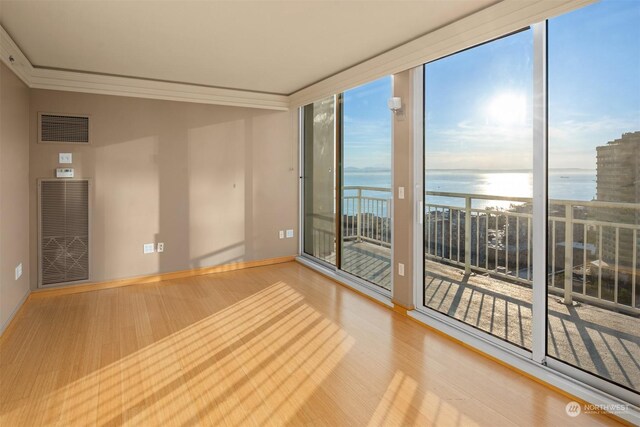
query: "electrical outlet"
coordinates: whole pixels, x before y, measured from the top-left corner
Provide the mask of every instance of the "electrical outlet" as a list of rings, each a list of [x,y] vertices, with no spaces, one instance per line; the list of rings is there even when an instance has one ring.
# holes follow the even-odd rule
[[[286,238],[293,238],[294,236],[294,231],[293,229],[289,229],[287,230],[286,231]]]
[[[404,276],[405,274],[405,267],[403,263],[398,263],[398,275],[400,276]]]
[[[143,244],[143,253],[146,254],[154,253],[154,247],[155,245],[153,243]]]
[[[279,232],[279,239],[284,239],[284,232],[285,231],[281,230]]]
[[[16,266],[15,271],[15,280],[17,280],[22,276],[23,270],[22,263],[20,263]]]
[[[163,252],[164,250],[164,244],[163,242],[159,242],[158,244],[157,242],[157,247],[156,251],[159,253]]]

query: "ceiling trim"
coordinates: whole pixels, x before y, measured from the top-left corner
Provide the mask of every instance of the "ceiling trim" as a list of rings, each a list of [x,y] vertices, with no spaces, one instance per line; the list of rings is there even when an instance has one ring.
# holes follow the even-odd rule
[[[29,87],[31,87],[31,76],[33,72],[33,66],[1,25],[0,28],[0,60],[10,69]]]
[[[89,93],[199,103],[287,111],[289,107],[289,96],[281,95],[179,83],[79,72],[34,67],[5,30],[0,25],[0,51],[1,59],[29,88]],[[9,57],[13,57],[14,61],[10,61]]]
[[[177,101],[243,107],[282,110],[288,110],[289,106],[288,96],[195,85],[107,75],[40,68],[34,68],[31,78],[31,87],[35,89],[45,89],[122,96],[146,98]]]
[[[597,0],[543,0],[536,2],[516,0],[503,0],[503,1],[452,23],[323,80],[290,95],[291,108],[299,107],[331,95],[342,92],[379,78],[401,72],[510,33],[596,1]]]
[[[289,95],[282,95],[145,79],[34,67],[5,30],[0,25],[0,59],[30,88],[112,95],[275,110],[286,110],[308,104],[333,94],[342,92],[381,77],[403,71],[501,36],[596,1],[592,0],[544,0],[536,1],[504,0],[500,2],[345,70]],[[15,59],[12,63],[9,59],[10,55]]]

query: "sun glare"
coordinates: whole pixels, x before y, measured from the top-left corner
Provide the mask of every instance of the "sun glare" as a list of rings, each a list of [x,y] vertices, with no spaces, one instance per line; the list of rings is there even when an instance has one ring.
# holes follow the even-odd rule
[[[503,172],[501,173],[487,173],[482,175],[482,193],[489,195],[521,197],[532,197],[530,190],[532,184],[531,179],[531,175],[526,173],[509,173]],[[513,201],[492,201],[492,205],[506,209]]]
[[[511,125],[521,123],[524,121],[526,112],[526,102],[525,97],[522,93],[504,92],[498,94],[491,99],[487,105],[487,116],[490,123],[505,125]]]

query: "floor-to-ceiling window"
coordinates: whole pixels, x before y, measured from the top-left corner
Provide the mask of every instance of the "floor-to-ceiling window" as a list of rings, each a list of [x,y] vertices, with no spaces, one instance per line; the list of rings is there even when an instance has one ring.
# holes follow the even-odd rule
[[[431,62],[424,65],[424,199],[423,226],[424,274],[422,310],[434,318],[455,323],[474,336],[492,336],[522,348],[519,353],[632,402],[637,402],[640,379],[640,127],[640,2],[605,0],[536,25],[535,30],[527,29]]]
[[[550,20],[548,24],[548,103],[549,107],[548,202],[548,256],[547,260],[548,316],[547,351],[549,356],[635,391],[640,390],[640,51],[640,2],[607,0]]]
[[[387,290],[391,290],[391,252],[392,154],[392,114],[387,105],[387,101],[392,95],[392,78],[388,76],[347,91],[342,96],[342,179],[342,244],[341,269]]]
[[[532,73],[533,39],[531,29],[520,32],[426,64],[424,73],[425,125],[424,160],[425,164],[424,187],[426,191],[424,217],[424,306],[437,311],[523,348],[531,349],[532,260],[531,256],[532,218]]]
[[[336,165],[336,96],[331,96],[304,107],[302,111],[303,119],[303,150],[304,154],[303,205],[303,243],[304,253],[326,262],[335,264],[336,252],[336,199]]]

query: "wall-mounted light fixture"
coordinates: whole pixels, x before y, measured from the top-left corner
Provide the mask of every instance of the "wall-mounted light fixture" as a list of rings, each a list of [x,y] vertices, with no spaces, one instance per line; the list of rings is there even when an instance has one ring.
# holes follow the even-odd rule
[[[402,109],[402,101],[400,97],[393,97],[388,99],[387,104],[389,109],[395,114],[399,113]]]

